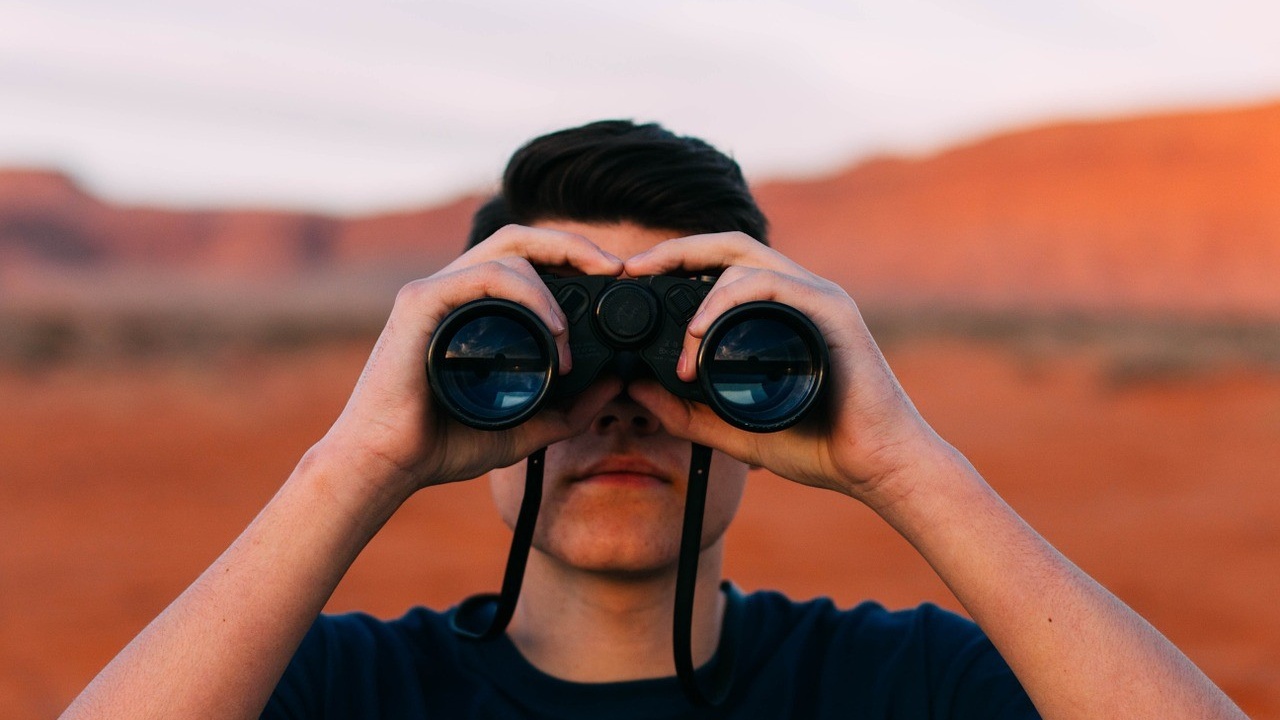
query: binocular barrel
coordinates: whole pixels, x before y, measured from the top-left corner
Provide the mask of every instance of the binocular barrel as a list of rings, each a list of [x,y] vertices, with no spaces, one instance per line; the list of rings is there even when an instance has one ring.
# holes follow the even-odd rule
[[[680,381],[674,371],[689,319],[712,285],[712,279],[659,276],[624,280],[591,276],[576,278],[543,278],[566,314],[573,367],[565,376],[558,375],[558,354],[552,334],[534,313],[513,301],[488,298],[464,304],[445,318],[432,336],[427,355],[428,382],[438,402],[457,420],[475,428],[497,430],[513,427],[532,417],[546,402],[573,397],[606,372],[627,380],[652,376],[674,395],[706,404],[735,427],[757,432],[773,432],[798,423],[819,399],[827,371],[828,351],[820,332],[804,314],[782,303],[759,301],[739,305],[722,314],[708,330],[696,356],[697,382]]]

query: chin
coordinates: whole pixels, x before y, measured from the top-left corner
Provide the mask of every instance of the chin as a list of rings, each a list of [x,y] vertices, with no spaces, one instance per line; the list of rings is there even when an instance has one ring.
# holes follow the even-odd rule
[[[674,571],[678,559],[680,535],[679,525],[643,532],[637,532],[641,523],[620,524],[610,527],[608,523],[593,523],[576,527],[566,532],[549,532],[535,547],[558,563],[580,571],[629,578],[641,579]]]

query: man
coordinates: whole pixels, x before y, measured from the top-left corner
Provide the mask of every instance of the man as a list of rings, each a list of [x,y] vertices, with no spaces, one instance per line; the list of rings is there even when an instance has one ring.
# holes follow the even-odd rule
[[[214,564],[102,672],[66,716],[204,717],[307,716],[354,717],[655,717],[1035,717],[1243,717],[1237,708],[1165,638],[1042,541],[919,416],[884,361],[849,295],[764,245],[766,226],[735,163],[701,141],[626,122],[603,122],[537,138],[511,158],[500,196],[478,212],[470,250],[435,275],[405,286],[345,410],[254,522]],[[712,271],[721,276],[689,325],[677,374],[691,382],[697,344],[717,315],[742,302],[771,299],[798,308],[820,328],[832,355],[826,405],[822,414],[781,433],[757,434],[730,428],[706,406],[678,399],[653,381],[604,377],[564,406],[550,407],[514,429],[489,433],[459,425],[435,407],[422,367],[431,332],[452,309],[481,296],[505,298],[531,309],[554,334],[564,373],[570,365],[565,317],[537,273],[543,269],[620,277]],[[447,614],[419,608],[393,623],[358,615],[316,619],[326,600],[359,551],[406,498],[423,488],[489,474],[500,515],[513,524],[528,455],[547,446],[545,490],[520,603],[505,636],[484,644],[451,633]],[[721,581],[722,541],[752,465],[866,504],[913,544],[945,581],[977,624],[927,606],[893,614],[871,604],[841,612],[824,600],[797,605],[774,593],[743,594]],[[712,667],[734,654],[735,682],[722,708],[706,712],[688,704],[672,676],[672,597],[691,442],[715,448],[694,607],[692,653],[698,666]]]

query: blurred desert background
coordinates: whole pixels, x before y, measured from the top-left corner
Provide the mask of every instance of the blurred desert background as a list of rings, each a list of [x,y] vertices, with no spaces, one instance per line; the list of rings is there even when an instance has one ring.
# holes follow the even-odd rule
[[[1280,501],[1280,102],[1022,126],[925,155],[872,157],[820,176],[756,181],[778,248],[841,283],[858,300],[900,379],[922,412],[1049,541],[1160,628],[1254,717],[1280,717]],[[12,718],[53,717],[125,643],[187,585],[240,531],[339,412],[401,283],[436,269],[458,252],[479,193],[432,206],[365,215],[143,206],[106,202],[57,169],[0,169],[0,623],[0,714]],[[957,603],[910,548],[862,507],[758,473],[729,537],[729,576],[746,589],[779,588],[799,598],[828,593],[846,606],[871,597],[895,608],[930,601],[958,610]],[[498,585],[509,536],[491,510],[483,481],[422,492],[400,511],[360,558],[327,607],[393,616],[418,603],[445,606]]]

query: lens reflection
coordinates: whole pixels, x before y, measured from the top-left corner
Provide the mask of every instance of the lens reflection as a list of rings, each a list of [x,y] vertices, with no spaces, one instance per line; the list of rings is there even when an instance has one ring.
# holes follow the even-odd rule
[[[537,400],[548,377],[549,358],[528,328],[512,319],[498,315],[488,315],[476,318],[459,328],[447,346],[438,377],[443,392],[464,412],[486,421],[498,421],[515,416]]]
[[[743,421],[763,425],[774,423],[793,414],[807,399],[818,380],[813,352],[803,337],[790,325],[772,318],[747,319],[726,331],[712,354],[709,368],[704,368],[711,388],[724,408]]]

